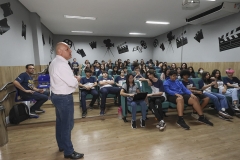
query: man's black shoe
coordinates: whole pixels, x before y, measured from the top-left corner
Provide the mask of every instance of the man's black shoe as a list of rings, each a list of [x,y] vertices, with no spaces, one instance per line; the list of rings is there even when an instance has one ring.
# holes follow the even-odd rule
[[[87,114],[87,110],[85,111],[83,111],[82,114],[82,118],[85,118]]]
[[[64,150],[65,149],[60,149],[59,147],[59,152],[63,152]]]
[[[80,153],[78,153],[74,151],[71,155],[64,155],[64,158],[77,159],[83,158],[84,156],[84,154]]]

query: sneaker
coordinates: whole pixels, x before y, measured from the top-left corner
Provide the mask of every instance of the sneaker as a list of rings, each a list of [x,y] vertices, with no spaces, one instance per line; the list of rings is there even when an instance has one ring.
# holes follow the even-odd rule
[[[228,112],[223,111],[219,111],[218,114],[229,119],[229,118],[231,119],[234,118],[227,113]]]
[[[218,114],[218,117],[221,119],[228,121],[230,121],[230,119],[221,115],[222,114]]]
[[[205,116],[199,116],[198,122],[203,123],[208,125],[213,126],[213,123],[208,120]]]
[[[104,116],[104,110],[101,110],[100,112],[100,116]]]
[[[191,116],[196,119],[200,118],[198,117],[200,116],[196,113],[198,112],[192,112]]]
[[[35,109],[35,113],[45,113],[45,111],[41,109],[37,109],[36,111]]]
[[[189,130],[190,128],[185,122],[183,118],[179,118],[176,124],[186,130]]]
[[[233,104],[232,107],[235,111],[239,111],[238,105],[237,104]]]
[[[166,124],[162,119],[159,123],[159,130],[161,131],[165,129],[166,125]]]
[[[145,119],[144,121],[141,117],[140,121],[140,125],[141,127],[145,127]]]
[[[137,122],[132,120],[131,122],[131,126],[134,130],[135,129],[137,128],[136,123]]]
[[[83,111],[82,114],[82,118],[85,118],[87,114],[87,110],[85,111]]]

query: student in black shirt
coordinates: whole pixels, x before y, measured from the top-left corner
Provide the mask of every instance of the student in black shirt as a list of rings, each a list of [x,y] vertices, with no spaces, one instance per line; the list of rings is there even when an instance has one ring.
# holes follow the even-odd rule
[[[197,89],[195,84],[194,83],[190,78],[189,80],[190,74],[191,74],[189,70],[182,70],[180,74],[181,76],[183,85],[188,89],[197,97],[201,100],[203,101],[200,106],[201,106],[202,111],[205,108],[209,102],[210,98],[204,95],[202,91]],[[193,108],[193,111],[191,115],[193,117],[196,119],[200,118],[199,117],[196,111]]]
[[[188,69],[190,73],[190,78],[196,78],[194,70],[192,66],[188,67]]]

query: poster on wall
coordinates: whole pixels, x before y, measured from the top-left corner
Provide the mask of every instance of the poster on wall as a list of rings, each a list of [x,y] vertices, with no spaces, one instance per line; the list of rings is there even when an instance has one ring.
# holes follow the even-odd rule
[[[201,40],[204,39],[202,29],[201,30],[197,32],[194,38],[194,39],[200,43]]]
[[[159,44],[159,43],[158,39],[154,39],[153,44],[154,47],[156,48]]]
[[[68,44],[69,48],[72,48],[73,45],[74,50],[80,55],[83,57],[87,56],[86,55],[83,49],[77,49],[76,51],[74,44],[72,40],[68,39],[64,39],[63,42],[67,44]],[[53,45],[53,40],[52,43]]]
[[[240,25],[239,27],[225,34],[218,38],[219,44],[219,48],[220,52],[231,49],[235,48],[240,47]]]
[[[188,40],[186,36],[186,30],[182,33],[181,34],[181,35],[176,38],[176,40],[177,48],[181,47],[187,44],[188,42]]]

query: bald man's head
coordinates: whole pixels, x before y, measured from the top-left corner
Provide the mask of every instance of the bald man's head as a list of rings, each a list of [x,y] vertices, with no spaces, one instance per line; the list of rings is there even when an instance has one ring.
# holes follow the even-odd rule
[[[56,49],[56,54],[60,56],[61,56],[67,60],[68,60],[72,57],[71,53],[71,49],[69,48],[68,44],[67,44],[64,42],[59,42],[58,44],[57,42]]]

